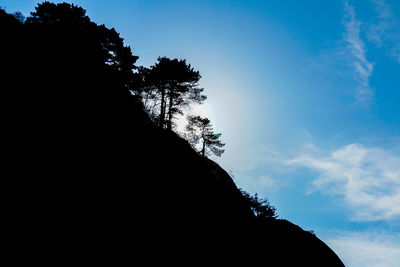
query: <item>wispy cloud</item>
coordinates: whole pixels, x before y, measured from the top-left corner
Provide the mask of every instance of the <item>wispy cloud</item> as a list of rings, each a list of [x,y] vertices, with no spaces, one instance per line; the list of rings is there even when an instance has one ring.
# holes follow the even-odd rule
[[[355,9],[354,7],[349,5],[348,1],[345,1],[344,14],[344,25],[345,27],[344,40],[347,44],[347,48],[351,57],[351,61],[356,80],[359,82],[356,93],[357,100],[361,102],[370,104],[373,98],[373,91],[371,87],[369,81],[373,71],[374,66],[371,62],[366,59],[366,54],[365,44],[360,35],[362,22],[357,19]]]
[[[374,43],[379,47],[383,47],[384,49],[388,50],[390,55],[397,59],[400,64],[400,26],[398,21],[396,17],[392,11],[390,6],[383,0],[370,0],[374,3],[377,16],[370,24],[368,30],[367,37],[368,35],[368,40]]]
[[[391,56],[392,56],[397,59],[400,64],[400,41],[399,44],[395,47],[393,48],[391,52]]]
[[[343,196],[346,205],[351,209],[352,215],[352,220],[361,221],[391,220],[400,217],[400,157],[393,155],[387,151],[379,148],[367,148],[360,144],[349,144],[330,153],[326,156],[322,156],[314,151],[302,154],[288,161],[288,165],[307,167],[320,173],[319,177],[312,182],[313,190],[317,190],[328,194]]]
[[[377,13],[377,22],[370,24],[367,35],[368,36],[368,40],[373,42],[380,47],[383,45],[383,39],[388,38],[388,31],[396,25],[395,17],[391,11],[390,7],[382,0],[371,0],[375,5],[375,9]]]
[[[342,232],[324,240],[339,256],[347,267],[389,267],[398,266],[400,259],[400,234],[398,233],[382,232],[384,233],[376,232]]]

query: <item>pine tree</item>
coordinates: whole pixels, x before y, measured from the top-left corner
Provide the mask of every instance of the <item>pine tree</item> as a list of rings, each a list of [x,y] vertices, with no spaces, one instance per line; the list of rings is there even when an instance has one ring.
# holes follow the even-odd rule
[[[143,75],[143,84],[142,95],[146,108],[152,117],[156,118],[158,125],[162,128],[172,129],[174,119],[177,113],[183,115],[182,108],[193,102],[201,104],[205,101],[206,96],[201,94],[204,89],[198,87],[198,82],[201,77],[198,71],[194,70],[191,65],[186,63],[186,60],[171,59],[164,57],[159,57],[157,63],[149,69],[142,69],[138,71]]]
[[[211,153],[219,157],[223,154],[224,150],[225,149],[221,149],[226,145],[219,140],[221,134],[214,133],[210,120],[207,118],[202,118],[199,116],[188,116],[188,124],[186,127],[188,134],[186,135],[189,142],[196,149],[200,144],[200,149],[197,149],[204,158],[206,155]]]
[[[276,208],[271,205],[267,199],[261,198],[260,198],[256,192],[254,196],[250,195],[250,194],[243,190],[240,190],[243,196],[251,209],[256,217],[256,218],[260,219],[271,218],[277,218],[278,216],[276,213]]]

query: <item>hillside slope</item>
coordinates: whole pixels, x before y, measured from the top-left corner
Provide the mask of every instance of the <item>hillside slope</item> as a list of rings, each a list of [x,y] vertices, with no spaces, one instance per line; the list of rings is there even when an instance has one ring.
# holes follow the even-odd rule
[[[256,220],[237,187],[227,173],[215,163],[198,155],[187,142],[172,132],[157,128],[150,122],[139,101],[125,90],[119,73],[99,61],[93,51],[92,39],[63,25],[22,24],[10,15],[2,11],[0,15],[2,41],[1,47],[3,74],[2,99],[6,108],[3,131],[6,172],[10,181],[8,203],[10,224],[17,228],[16,235],[33,249],[40,247],[46,254],[36,253],[34,257],[55,258],[57,262],[76,262],[78,258],[85,258],[84,262],[103,263],[106,256],[115,264],[118,260],[189,264],[221,262],[225,265],[233,263],[250,264],[259,262],[267,266],[343,266],[339,258],[318,238],[287,221],[273,219],[260,222]]]

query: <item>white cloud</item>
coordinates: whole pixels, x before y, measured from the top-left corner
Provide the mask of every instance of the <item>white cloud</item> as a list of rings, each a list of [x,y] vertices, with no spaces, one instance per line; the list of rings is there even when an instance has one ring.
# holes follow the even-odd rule
[[[325,241],[338,255],[347,267],[390,267],[399,266],[400,262],[400,233],[394,233],[358,232],[343,232],[338,235],[328,238]]]
[[[367,148],[360,144],[350,144],[334,151],[326,156],[321,156],[320,153],[312,152],[306,153],[287,161],[287,164],[307,167],[320,173],[319,177],[312,182],[313,190],[317,190],[327,194],[342,196],[346,205],[352,212],[352,220],[359,221],[367,221],[390,220],[400,217],[400,157],[393,155],[386,151],[378,148]]]
[[[246,180],[246,188],[251,192],[266,192],[270,193],[278,191],[277,190],[280,185],[277,180],[272,178],[269,176],[264,175],[256,178],[251,178],[249,176]]]
[[[266,148],[264,146],[260,146],[254,149],[239,154],[235,154],[233,158],[224,158],[223,167],[231,171],[235,177],[235,182],[237,185],[250,193],[257,193],[261,194],[265,197],[270,194],[275,193],[283,187],[287,185],[287,179],[282,178],[281,174],[287,171],[287,167],[281,164],[284,160],[283,156],[279,153]]]
[[[365,44],[360,35],[361,28],[362,22],[356,18],[355,8],[349,5],[348,1],[345,1],[345,6],[344,25],[346,30],[344,35],[344,39],[348,45],[347,47],[351,56],[351,60],[356,77],[357,80],[360,84],[357,89],[356,94],[357,100],[364,103],[370,103],[373,97],[373,91],[370,86],[369,79],[372,74],[374,68],[372,63],[367,60],[366,55]]]
[[[374,42],[377,46],[381,47],[383,44],[383,39],[387,37],[387,31],[396,25],[394,16],[389,7],[383,0],[371,0],[375,5],[375,9],[377,13],[377,19],[376,23],[372,23],[369,28],[367,35],[368,36],[368,40]]]
[[[395,16],[392,11],[390,6],[383,0],[370,0],[374,3],[377,16],[369,26],[367,34],[368,40],[374,43],[379,47],[381,47],[387,50],[389,54],[400,62],[400,26]]]

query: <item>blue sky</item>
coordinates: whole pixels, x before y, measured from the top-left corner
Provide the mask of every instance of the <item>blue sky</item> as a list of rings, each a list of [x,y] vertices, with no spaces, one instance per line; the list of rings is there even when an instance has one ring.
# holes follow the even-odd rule
[[[400,0],[270,1],[238,0],[234,1],[202,0],[123,1],[85,0],[72,2],[84,7],[93,21],[115,28],[139,58],[138,65],[150,66],[158,56],[187,59],[202,75],[201,84],[209,98],[205,104],[192,110],[209,116],[226,145],[226,153],[216,161],[233,174],[236,184],[247,191],[267,197],[276,208],[281,218],[287,219],[307,230],[314,230],[318,236],[337,252],[347,266],[396,266],[400,260]],[[10,12],[19,11],[28,16],[38,1],[22,0],[0,0],[0,5]]]

